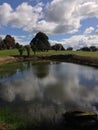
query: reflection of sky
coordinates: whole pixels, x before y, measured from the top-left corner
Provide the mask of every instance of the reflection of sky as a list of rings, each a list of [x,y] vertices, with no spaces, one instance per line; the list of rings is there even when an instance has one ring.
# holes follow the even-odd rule
[[[97,80],[98,74],[98,70],[91,67],[83,66],[67,63],[61,63],[55,64],[57,63],[52,63],[50,64],[46,64],[43,68],[46,66],[48,66],[45,68],[50,69],[45,73],[48,74],[43,76],[45,77],[41,78],[37,77],[36,72],[35,74],[37,68],[33,66],[29,66],[31,67],[27,69],[22,72],[18,72],[12,76],[8,77],[6,81],[6,79],[3,79],[1,80],[6,82],[1,82],[0,91],[0,95],[1,99],[2,99],[9,102],[15,101],[15,100],[18,95],[19,99],[20,99],[24,101],[33,101],[37,99],[37,100],[42,101],[47,103],[48,102],[52,104],[61,105],[61,106],[64,105],[65,107],[65,109],[82,109],[91,111],[94,110],[95,112],[96,108],[95,106],[91,106],[93,105],[91,104],[98,103],[98,78]],[[43,69],[44,75],[46,70]]]

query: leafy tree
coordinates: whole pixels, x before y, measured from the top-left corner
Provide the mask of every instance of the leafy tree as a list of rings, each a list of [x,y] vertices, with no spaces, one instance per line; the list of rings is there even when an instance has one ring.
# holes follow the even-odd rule
[[[79,49],[82,51],[90,51],[90,48],[88,47],[83,47]]]
[[[7,49],[10,49],[15,47],[15,41],[14,37],[13,37],[10,35],[6,35],[6,36],[3,41],[4,41],[5,46],[6,44]]]
[[[0,38],[0,50],[3,49],[2,46],[2,41],[3,41],[1,36]]]
[[[90,51],[94,52],[98,50],[96,47],[97,46],[90,46]]]
[[[31,48],[34,53],[35,56],[37,50],[36,45],[33,44],[31,47]]]
[[[4,39],[2,42],[2,49],[7,49],[7,47],[5,43],[4,44]]]
[[[2,37],[0,37],[0,44],[2,41]]]
[[[67,50],[72,51],[74,49],[72,47],[68,47]]]
[[[19,48],[18,49],[18,50],[20,54],[21,57],[23,54],[24,48],[21,44]]]
[[[29,58],[30,54],[30,46],[29,45],[25,45],[25,48],[27,52],[27,55]]]
[[[5,44],[3,39],[2,38],[1,36],[0,39],[0,50],[5,49],[7,49],[7,46]]]
[[[58,50],[65,50],[62,44],[56,44],[52,46],[52,49],[57,51]]]
[[[50,48],[50,44],[48,40],[48,36],[44,33],[42,32],[38,32],[40,33],[37,33],[35,37],[31,40],[30,45],[32,49],[34,52],[35,53],[37,51],[48,51]]]
[[[20,46],[19,42],[18,44],[17,42],[15,45],[15,49],[16,47],[18,49]]]

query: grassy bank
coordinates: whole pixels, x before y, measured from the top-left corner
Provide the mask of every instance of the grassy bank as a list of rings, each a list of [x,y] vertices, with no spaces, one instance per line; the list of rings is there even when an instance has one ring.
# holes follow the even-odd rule
[[[91,52],[77,51],[57,51],[51,50],[47,52],[37,52],[36,55],[54,55],[67,54],[75,54],[81,56],[87,56],[94,57],[98,57],[98,52]],[[0,57],[4,57],[8,56],[19,55],[19,53],[17,49],[14,49],[10,50],[0,50]],[[31,49],[30,54],[31,56],[35,54],[33,53]],[[26,51],[24,51],[23,55],[26,55]]]
[[[56,60],[56,59],[59,60],[63,59],[63,61],[65,61],[74,62],[74,63],[86,65],[98,67],[98,54],[97,50],[96,52],[92,52],[76,51],[57,51],[51,50],[47,52],[36,52],[36,53],[35,57],[33,52],[32,51],[31,49],[30,51],[30,57],[27,57],[27,54],[26,49],[23,53],[23,57],[20,57],[19,53],[17,49],[13,49],[11,50],[0,50],[0,64],[2,64],[15,61],[28,61],[32,60],[33,61],[45,59]],[[70,57],[70,61],[68,57],[69,57],[68,55],[73,55]]]

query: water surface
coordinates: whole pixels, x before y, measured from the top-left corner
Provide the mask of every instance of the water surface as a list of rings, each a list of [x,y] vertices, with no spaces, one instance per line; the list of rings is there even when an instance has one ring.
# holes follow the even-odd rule
[[[21,63],[21,69],[18,65],[18,68],[15,67],[15,71],[13,71],[13,73],[1,76],[0,81],[0,107],[6,107],[6,106],[14,110],[23,113],[21,112],[31,115],[29,116],[34,116],[33,112],[34,113],[43,115],[43,114],[48,116],[52,115],[56,113],[60,113],[60,114],[66,111],[73,110],[95,111],[97,112],[98,96],[98,69],[91,67],[90,67],[79,65],[69,63],[59,62],[41,62],[37,63],[27,62],[25,63]]]

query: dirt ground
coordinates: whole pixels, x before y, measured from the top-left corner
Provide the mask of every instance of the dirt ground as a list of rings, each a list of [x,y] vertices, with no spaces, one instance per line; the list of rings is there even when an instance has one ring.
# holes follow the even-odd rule
[[[8,63],[9,62],[18,60],[14,57],[8,56],[6,57],[0,57],[0,64]]]

